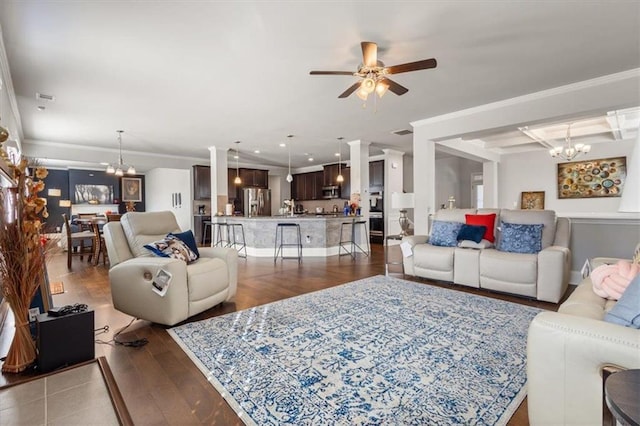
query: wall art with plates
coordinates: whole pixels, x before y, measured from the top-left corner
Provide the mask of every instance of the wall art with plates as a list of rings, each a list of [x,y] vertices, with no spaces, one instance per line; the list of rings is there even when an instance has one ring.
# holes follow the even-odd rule
[[[623,188],[626,177],[626,157],[617,157],[615,158],[610,158],[576,162],[563,163],[559,163],[557,169],[558,199],[583,198],[610,197],[620,197],[622,193]]]

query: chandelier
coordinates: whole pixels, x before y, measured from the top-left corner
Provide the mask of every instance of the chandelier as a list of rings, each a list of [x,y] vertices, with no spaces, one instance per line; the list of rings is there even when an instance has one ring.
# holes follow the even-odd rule
[[[556,147],[549,150],[549,154],[554,158],[559,157],[566,161],[570,161],[579,155],[588,153],[592,147],[590,145],[580,144],[572,144],[571,140],[570,135],[571,124],[569,124],[567,130],[567,134],[565,138],[565,142],[566,142],[564,147]]]
[[[122,136],[123,130],[117,130],[118,136],[119,153],[118,162],[115,166],[111,164],[107,165],[106,173],[110,174],[114,174],[117,176],[123,176],[124,172],[122,171],[127,167],[127,174],[132,175],[136,175],[136,168],[132,165],[127,165],[123,162],[122,153]]]

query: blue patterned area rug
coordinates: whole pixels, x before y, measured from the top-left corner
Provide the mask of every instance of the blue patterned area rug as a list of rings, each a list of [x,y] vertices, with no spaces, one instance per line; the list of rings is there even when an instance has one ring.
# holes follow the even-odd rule
[[[390,277],[377,276],[332,288],[173,328],[168,331],[246,424],[269,425],[378,425],[506,424],[526,395],[526,340],[528,325],[539,309]]]

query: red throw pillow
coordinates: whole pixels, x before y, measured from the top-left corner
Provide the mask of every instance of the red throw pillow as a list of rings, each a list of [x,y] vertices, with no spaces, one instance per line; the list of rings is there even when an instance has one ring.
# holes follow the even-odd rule
[[[487,240],[491,242],[495,242],[494,229],[494,225],[496,217],[495,213],[491,214],[487,214],[483,215],[482,214],[476,215],[466,214],[466,224],[471,225],[482,225],[486,227],[486,230],[483,239]]]

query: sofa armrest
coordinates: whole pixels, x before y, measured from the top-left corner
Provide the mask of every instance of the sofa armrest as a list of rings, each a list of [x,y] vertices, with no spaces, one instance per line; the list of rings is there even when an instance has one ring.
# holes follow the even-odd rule
[[[227,265],[229,276],[228,278],[229,282],[228,295],[226,301],[232,300],[235,295],[237,290],[238,259],[238,252],[233,248],[211,247],[199,248],[200,257],[217,258],[224,260]]]
[[[613,365],[628,369],[640,367],[640,331],[603,321],[554,312],[543,312],[536,316],[529,327],[527,351],[528,401],[529,420],[531,425],[567,424],[600,425],[602,420],[602,382],[601,371],[604,366]]]
[[[188,308],[189,304],[187,278],[187,266],[184,261],[172,258],[152,257],[137,257],[118,264],[109,270],[109,274],[113,304],[116,309],[130,315],[157,323],[168,325],[172,325],[188,317]],[[173,275],[164,296],[159,295],[152,290],[152,283],[159,268]]]
[[[570,271],[571,253],[568,248],[559,246],[550,246],[538,253],[536,299],[547,302],[558,303],[567,290]]]
[[[419,244],[424,244],[428,243],[429,237],[426,235],[414,235],[410,236],[404,236],[402,240],[402,244],[408,243],[410,246],[412,254],[415,246]],[[403,268],[405,274],[415,276],[414,261],[414,256],[405,256],[403,253]]]
[[[409,236],[404,236],[402,240],[403,244],[405,242],[409,243],[412,249],[416,244],[422,244],[427,243],[429,239],[429,235],[413,235]]]

